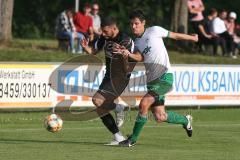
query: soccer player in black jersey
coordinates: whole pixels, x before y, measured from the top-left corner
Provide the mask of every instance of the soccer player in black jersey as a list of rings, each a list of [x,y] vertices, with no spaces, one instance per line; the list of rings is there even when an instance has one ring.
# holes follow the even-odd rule
[[[99,38],[93,45],[93,47],[89,47],[87,39],[82,40],[81,44],[85,51],[89,54],[93,54],[93,55],[97,54],[100,50],[104,49],[105,54],[106,68],[106,72],[98,91],[94,95],[92,98],[93,103],[97,108],[97,112],[101,119],[104,124],[114,136],[114,140],[108,145],[118,145],[119,142],[125,140],[124,136],[120,132],[118,127],[114,120],[113,116],[108,112],[114,109],[122,115],[125,106],[118,104],[114,103],[114,100],[120,96],[126,87],[128,85],[131,73],[135,65],[134,63],[128,63],[128,57],[124,56],[120,54],[113,54],[113,47],[115,44],[119,44],[125,47],[132,53],[134,46],[132,39],[128,35],[121,32],[119,30],[115,19],[111,17],[107,17],[103,19],[101,24],[102,34]]]

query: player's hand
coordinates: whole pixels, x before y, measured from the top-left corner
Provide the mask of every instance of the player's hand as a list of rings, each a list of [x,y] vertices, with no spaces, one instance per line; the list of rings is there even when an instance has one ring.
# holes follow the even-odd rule
[[[198,42],[198,34],[193,34],[192,37],[192,41],[197,42]]]
[[[114,43],[113,47],[112,50],[113,48],[113,53],[118,54],[122,54],[123,50],[127,49],[123,46],[116,43]]]
[[[124,59],[128,59],[130,52],[126,49],[124,49],[124,51],[123,49],[121,53]]]
[[[121,54],[122,55],[124,59],[128,59],[128,57],[130,53],[126,48],[121,48],[123,47],[119,46],[113,49],[113,53],[117,54]]]
[[[81,46],[84,48],[88,47],[89,41],[88,39],[84,38],[81,40]]]

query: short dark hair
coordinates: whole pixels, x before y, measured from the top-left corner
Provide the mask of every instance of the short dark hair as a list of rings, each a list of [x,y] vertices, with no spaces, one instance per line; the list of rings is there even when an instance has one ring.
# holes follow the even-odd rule
[[[220,14],[224,12],[227,12],[227,10],[223,9],[222,8],[219,12]]]
[[[117,23],[116,19],[110,16],[108,17],[104,17],[101,22],[101,27],[111,26],[112,25],[116,25]]]
[[[129,16],[129,20],[130,19],[138,18],[141,22],[142,21],[146,20],[146,18],[142,10],[135,10],[131,12]]]
[[[84,8],[91,8],[91,7],[90,3],[85,3],[84,6]]]
[[[213,8],[210,9],[210,14],[214,14],[218,12],[217,9]]]
[[[72,13],[76,10],[72,7],[70,7],[65,10],[68,12],[72,12]]]

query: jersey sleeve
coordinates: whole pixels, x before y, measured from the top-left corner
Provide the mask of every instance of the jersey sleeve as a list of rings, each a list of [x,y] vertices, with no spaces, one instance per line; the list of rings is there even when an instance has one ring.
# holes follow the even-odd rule
[[[154,35],[155,35],[159,37],[160,37],[164,38],[169,37],[169,31],[164,28],[163,28],[159,26],[155,26],[152,28]]]

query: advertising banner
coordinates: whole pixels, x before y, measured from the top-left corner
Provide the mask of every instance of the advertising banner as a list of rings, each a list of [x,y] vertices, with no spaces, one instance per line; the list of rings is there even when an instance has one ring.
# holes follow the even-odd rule
[[[70,100],[72,106],[93,106],[91,98],[98,89],[105,74],[105,66],[98,64],[85,65],[83,64],[69,64],[65,65],[61,63],[0,63],[0,108],[34,108],[53,107],[60,104],[64,101]],[[174,81],[173,90],[166,95],[166,105],[175,106],[187,106],[206,105],[223,105],[232,106],[230,105],[240,106],[240,65],[173,65],[171,71],[174,76]],[[137,106],[141,98],[146,92],[146,80],[144,66],[137,66],[132,73],[129,84],[119,99],[116,100],[122,103],[126,103],[131,106]]]

